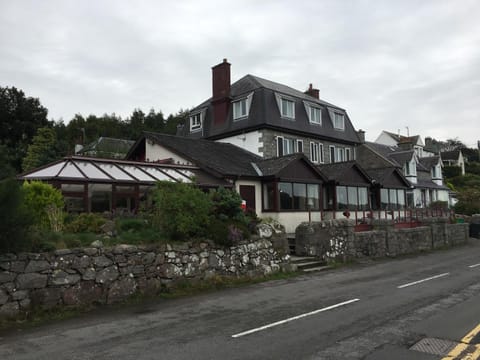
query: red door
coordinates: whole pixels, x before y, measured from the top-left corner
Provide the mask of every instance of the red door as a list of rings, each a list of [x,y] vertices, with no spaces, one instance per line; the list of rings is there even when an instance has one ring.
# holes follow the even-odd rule
[[[242,199],[246,201],[246,205],[247,209],[251,207],[254,211],[256,209],[255,196],[255,186],[251,185],[240,185],[239,188],[239,192]]]

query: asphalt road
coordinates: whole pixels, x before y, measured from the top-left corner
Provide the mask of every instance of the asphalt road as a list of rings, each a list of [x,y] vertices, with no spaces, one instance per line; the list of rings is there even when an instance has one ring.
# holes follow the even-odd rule
[[[409,349],[424,341],[428,346],[433,338],[451,344],[447,351],[466,351],[462,341],[480,322],[480,240],[464,247],[394,260],[384,260],[301,276],[293,279],[267,282],[261,284],[181,299],[163,300],[111,310],[105,309],[78,318],[46,325],[33,329],[0,334],[0,359],[221,359],[443,359],[447,352],[442,355]],[[478,336],[471,339],[471,344],[477,343]],[[470,355],[468,359],[474,360],[476,355]],[[469,350],[473,354],[474,347],[470,345]]]

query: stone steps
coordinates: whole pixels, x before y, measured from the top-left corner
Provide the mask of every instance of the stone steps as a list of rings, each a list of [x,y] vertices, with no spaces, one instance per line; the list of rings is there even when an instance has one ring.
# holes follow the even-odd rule
[[[290,261],[290,262],[296,266],[299,271],[308,272],[319,271],[324,270],[328,268],[323,261],[321,261],[314,257],[302,256],[291,256]]]

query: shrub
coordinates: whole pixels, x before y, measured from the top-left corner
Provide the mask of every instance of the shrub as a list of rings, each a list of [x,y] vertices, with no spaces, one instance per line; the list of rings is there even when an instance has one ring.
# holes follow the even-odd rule
[[[60,228],[63,223],[63,214],[60,209],[63,209],[64,205],[63,197],[61,191],[46,183],[44,183],[39,181],[23,182],[23,190],[25,194],[25,205],[31,210],[34,222],[35,225],[41,229],[52,229],[52,225],[56,229]]]
[[[65,226],[66,232],[79,233],[101,233],[101,227],[107,220],[100,215],[95,213],[82,213]]]
[[[215,190],[211,190],[209,195],[213,203],[213,213],[216,218],[220,220],[235,219],[240,220],[244,220],[244,214],[241,208],[242,200],[240,196],[237,192],[221,187]]]
[[[446,178],[450,178],[454,177],[462,175],[461,174],[461,168],[458,166],[444,166],[442,170],[445,177]]]
[[[247,227],[244,223],[231,221],[224,221],[217,219],[213,219],[210,224],[208,228],[208,237],[213,240],[215,244],[226,247],[238,245],[242,241],[250,238],[250,233]]]
[[[0,252],[14,252],[22,250],[29,250],[31,246],[31,240],[29,237],[29,229],[32,224],[32,215],[29,209],[24,203],[24,195],[21,187],[17,181],[13,179],[0,180]]]
[[[174,239],[183,239],[197,236],[204,236],[206,227],[210,224],[210,216],[212,208],[212,204],[207,195],[193,185],[182,183],[176,183],[164,181],[159,181],[153,194],[154,201],[155,201],[152,220],[154,226],[164,231],[166,235],[170,236]]]
[[[126,219],[118,219],[117,222],[117,226],[120,231],[125,232],[139,232],[148,227],[146,220],[137,218],[130,218]]]

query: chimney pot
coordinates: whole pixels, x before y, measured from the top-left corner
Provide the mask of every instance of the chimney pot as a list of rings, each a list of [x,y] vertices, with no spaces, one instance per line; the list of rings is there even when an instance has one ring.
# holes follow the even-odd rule
[[[310,83],[308,88],[304,93],[317,99],[319,99],[319,89],[313,88],[313,84],[311,83]]]

